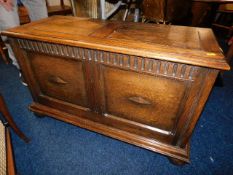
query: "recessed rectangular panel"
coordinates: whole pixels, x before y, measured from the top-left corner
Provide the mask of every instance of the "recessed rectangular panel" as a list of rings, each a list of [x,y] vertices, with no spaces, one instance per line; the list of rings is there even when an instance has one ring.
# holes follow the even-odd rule
[[[155,44],[167,45],[176,47],[180,48],[201,49],[198,33],[195,28],[188,28],[180,26],[175,26],[151,25],[144,25],[146,26],[139,25],[132,23],[129,24],[120,26],[120,27],[114,30],[108,37],[108,38],[115,39],[119,39],[133,41],[137,42],[139,41],[143,41],[144,43]]]
[[[86,107],[88,107],[87,94],[85,88],[85,84],[83,68],[83,64],[81,61],[64,58],[33,53],[28,53],[28,58],[30,58],[31,67],[34,73],[34,75],[39,85],[41,91],[44,95],[60,100]]]
[[[179,81],[172,79],[161,77],[157,77],[149,75],[128,71],[127,71],[106,67],[103,69],[105,92],[106,108],[106,112],[117,117],[144,124],[157,128],[169,131],[171,131],[173,127],[176,120],[179,107],[180,106],[185,89],[185,85],[183,81]]]

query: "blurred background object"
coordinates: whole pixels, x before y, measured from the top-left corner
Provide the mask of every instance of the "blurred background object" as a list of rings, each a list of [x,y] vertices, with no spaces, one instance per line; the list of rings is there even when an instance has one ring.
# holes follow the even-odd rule
[[[187,25],[190,23],[192,15],[191,14],[191,10],[192,0],[143,0],[142,5],[143,19],[153,21],[157,23],[167,23],[178,24]]]
[[[46,0],[46,5],[48,10],[48,14],[49,16],[56,15],[73,15],[72,6],[71,7],[71,3],[70,1],[70,5],[66,5],[64,2],[64,0],[60,0],[60,3],[55,5],[53,5],[49,2],[52,0]]]

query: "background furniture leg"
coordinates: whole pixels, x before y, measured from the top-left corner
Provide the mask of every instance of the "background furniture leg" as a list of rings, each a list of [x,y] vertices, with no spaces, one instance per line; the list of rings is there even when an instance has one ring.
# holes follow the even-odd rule
[[[0,36],[0,54],[2,58],[6,64],[10,64],[9,63],[4,51],[6,48],[6,47],[3,42]]]

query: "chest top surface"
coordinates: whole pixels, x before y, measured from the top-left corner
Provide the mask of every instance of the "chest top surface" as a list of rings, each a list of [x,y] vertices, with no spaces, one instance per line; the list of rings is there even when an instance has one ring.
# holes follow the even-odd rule
[[[7,30],[2,34],[12,37],[29,39],[55,43],[101,50],[138,56],[147,57],[170,61],[219,69],[228,70],[229,66],[226,62],[218,44],[211,29],[189,27],[168,25],[163,25],[147,24],[112,21],[103,21],[84,18],[57,16],[56,16]]]

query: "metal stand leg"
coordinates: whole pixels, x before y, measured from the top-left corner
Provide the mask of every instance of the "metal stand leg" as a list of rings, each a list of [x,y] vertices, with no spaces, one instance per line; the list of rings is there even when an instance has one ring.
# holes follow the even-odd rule
[[[75,4],[74,0],[70,0],[70,2],[72,9],[73,16],[77,16],[76,7],[75,9]]]

